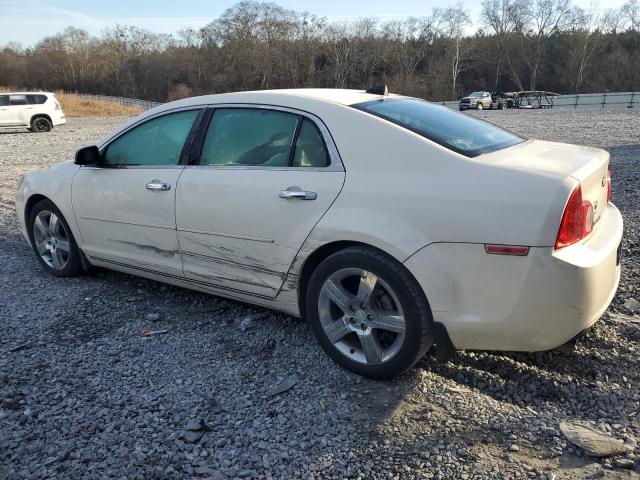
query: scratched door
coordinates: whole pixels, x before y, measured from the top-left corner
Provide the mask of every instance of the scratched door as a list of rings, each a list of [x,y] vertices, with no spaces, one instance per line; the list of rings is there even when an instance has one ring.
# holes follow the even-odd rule
[[[200,166],[186,167],[180,179],[176,197],[176,220],[185,276],[197,281],[240,292],[247,292],[268,297],[275,297],[294,258],[307,236],[338,195],[343,184],[345,174],[339,159],[331,155],[324,142],[321,130],[312,120],[300,114],[254,108],[223,108],[215,110],[199,155]]]

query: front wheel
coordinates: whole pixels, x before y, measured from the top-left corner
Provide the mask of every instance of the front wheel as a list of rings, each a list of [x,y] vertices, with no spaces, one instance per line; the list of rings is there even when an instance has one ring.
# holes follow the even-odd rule
[[[31,211],[27,223],[32,246],[38,260],[45,270],[56,276],[64,277],[75,276],[83,273],[81,254],[68,224],[59,210],[50,200],[44,199],[37,203]]]
[[[482,103],[479,103],[476,105],[476,109],[479,110],[483,110],[483,106]]]
[[[306,299],[306,310],[311,327],[320,344],[333,360],[346,369],[365,376],[377,379],[389,379],[407,370],[423,357],[433,342],[433,321],[431,311],[423,292],[416,281],[402,265],[382,252],[366,247],[352,247],[333,254],[322,262],[311,276]]]

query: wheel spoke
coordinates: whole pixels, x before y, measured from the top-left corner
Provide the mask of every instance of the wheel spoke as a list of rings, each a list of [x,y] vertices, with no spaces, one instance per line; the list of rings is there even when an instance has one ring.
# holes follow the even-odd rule
[[[352,295],[348,292],[340,285],[332,280],[328,279],[323,285],[322,290],[336,306],[337,306],[345,313],[349,313],[349,305],[354,299]]]
[[[351,331],[342,319],[338,319],[328,326],[324,327],[324,331],[328,338],[331,343],[335,343],[342,339],[346,335]]]
[[[55,251],[51,253],[51,258],[52,264],[55,269],[61,269],[63,264],[63,261],[58,250]]]
[[[404,333],[406,328],[405,320],[402,315],[390,313],[376,315],[368,322],[371,328],[389,331],[397,333]]]
[[[370,301],[374,289],[378,281],[378,277],[371,272],[363,271],[360,280],[357,297],[358,299],[368,305]]]
[[[379,341],[375,334],[370,330],[366,331],[368,332],[364,332],[358,336],[364,352],[368,364],[376,364],[381,363],[382,359],[383,351]]]
[[[39,214],[35,219],[34,224],[39,231],[43,236],[49,236],[50,232],[48,224],[43,221],[41,216]]]
[[[56,242],[57,250],[59,250],[68,254],[70,253],[70,248],[69,243],[67,240],[57,237],[56,238]]]
[[[49,219],[49,230],[53,235],[57,235],[59,231],[60,227],[60,223],[58,217],[53,213],[51,213]]]
[[[39,254],[42,256],[46,254],[48,251],[45,245],[45,242],[43,241],[35,241],[35,244]]]

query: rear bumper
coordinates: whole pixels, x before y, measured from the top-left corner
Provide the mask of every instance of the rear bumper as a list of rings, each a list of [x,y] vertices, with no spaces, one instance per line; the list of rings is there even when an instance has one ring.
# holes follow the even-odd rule
[[[58,126],[66,124],[66,118],[63,113],[58,115],[53,115],[52,118],[52,122],[53,126]]]
[[[439,243],[429,245],[408,259],[405,264],[418,280],[425,292],[430,303],[435,321],[441,322],[446,328],[453,345],[458,349],[529,351],[548,350],[562,345],[595,323],[608,307],[617,289],[620,276],[620,267],[617,261],[623,230],[622,217],[616,207],[609,203],[598,228],[586,241],[555,251],[550,247],[532,247],[526,257],[487,255],[482,244]]]

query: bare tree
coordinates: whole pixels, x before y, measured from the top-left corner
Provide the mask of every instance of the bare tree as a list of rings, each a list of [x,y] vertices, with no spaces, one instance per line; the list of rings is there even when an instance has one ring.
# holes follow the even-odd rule
[[[629,27],[629,30],[636,32],[640,32],[640,0],[629,0],[622,6],[621,11],[621,15],[624,21],[626,21]]]
[[[447,50],[450,63],[451,79],[451,88],[452,98],[457,98],[457,82],[460,72],[467,68],[468,61],[470,60],[470,50],[465,38],[465,28],[469,26],[471,22],[468,12],[464,9],[463,5],[460,1],[456,6],[447,8],[442,12],[441,16],[444,27],[444,33],[449,42]]]
[[[482,5],[481,16],[483,21],[490,29],[496,37],[500,46],[501,53],[507,64],[509,74],[519,90],[524,90],[523,85],[519,74],[514,65],[513,55],[513,47],[516,34],[522,29],[522,25],[524,21],[523,17],[528,6],[526,0],[483,0]]]
[[[577,16],[576,11],[569,0],[534,0],[523,12],[524,23],[520,31],[520,43],[523,59],[529,70],[529,78],[530,90],[535,90],[540,66],[544,56],[548,39],[552,36],[565,31],[575,25]]]
[[[571,90],[576,93],[580,93],[584,81],[585,75],[602,46],[605,33],[616,23],[617,12],[610,9],[605,11],[601,11],[597,3],[593,3],[588,11],[578,10],[576,12],[580,27],[575,29],[574,36],[576,38],[575,47],[575,55],[573,56],[576,60],[577,66],[575,76],[572,80]]]
[[[640,0],[627,0],[622,8],[604,11],[594,8],[584,11],[572,7],[568,0],[483,0],[482,19],[488,30],[465,31],[470,19],[462,4],[432,10],[429,16],[380,23],[376,18],[363,18],[347,22],[333,23],[309,13],[285,9],[273,3],[244,1],[233,6],[201,30],[186,29],[174,36],[151,33],[134,26],[118,26],[93,37],[83,30],[69,28],[28,48],[10,44],[0,48],[0,85],[31,88],[63,89],[123,96],[134,96],[162,101],[191,95],[248,89],[295,87],[366,87],[382,81],[394,92],[438,100],[455,98],[461,92],[482,89],[522,89],[522,79],[526,79],[528,88],[540,87],[544,77],[544,88],[561,92],[640,91]]]

